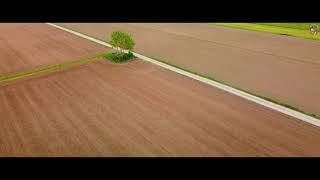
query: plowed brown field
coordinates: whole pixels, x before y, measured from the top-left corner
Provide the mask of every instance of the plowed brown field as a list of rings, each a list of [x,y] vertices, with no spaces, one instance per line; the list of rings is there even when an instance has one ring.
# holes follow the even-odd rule
[[[0,156],[320,156],[320,128],[281,114],[256,104],[224,92],[220,90],[149,63],[138,60],[123,64],[115,64],[105,60],[98,60],[93,62],[61,71],[42,75],[32,78],[13,82],[0,88],[0,112],[1,116],[0,125]]]
[[[45,24],[35,23],[0,23],[0,75],[24,71],[32,70],[36,68],[78,59],[79,58],[105,52],[106,48],[97,44],[52,27]]]

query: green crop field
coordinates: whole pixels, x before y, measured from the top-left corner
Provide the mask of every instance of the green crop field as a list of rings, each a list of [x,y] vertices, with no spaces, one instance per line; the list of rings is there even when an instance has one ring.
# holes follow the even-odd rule
[[[257,24],[265,25],[269,26],[273,26],[287,28],[298,29],[305,30],[309,30],[309,28],[310,24],[318,24],[316,25],[320,26],[320,23],[256,23]]]
[[[314,35],[313,35],[309,32],[309,28],[310,24],[317,24],[320,28],[320,23],[209,23],[212,25],[216,25],[229,27],[255,31],[266,32],[277,34],[284,35],[299,37],[310,39],[313,39],[320,40],[320,34]]]

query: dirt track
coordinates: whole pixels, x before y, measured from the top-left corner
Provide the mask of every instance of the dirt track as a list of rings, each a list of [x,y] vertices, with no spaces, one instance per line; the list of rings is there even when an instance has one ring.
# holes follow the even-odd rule
[[[289,117],[229,94],[207,85],[143,61],[135,61],[125,64],[114,64],[104,60],[98,60],[87,64],[62,71],[43,75],[30,79],[20,80],[5,86],[0,87],[0,112],[1,116],[0,127],[0,156],[305,156],[320,156],[320,128]]]
[[[31,70],[35,68],[77,59],[85,56],[96,55],[94,54],[105,52],[106,48],[78,37],[44,24],[32,23],[0,23],[0,75],[16,72]]]
[[[258,94],[276,99],[290,104],[310,112],[320,114],[320,85],[319,81],[320,73],[320,42],[316,41],[284,36],[235,29],[215,26],[211,26],[203,24],[107,24],[61,24],[64,26],[103,39],[108,39],[112,31],[118,29],[125,30],[131,32],[136,40],[136,51],[149,56],[159,57],[170,62],[197,72],[214,76],[216,78]]]

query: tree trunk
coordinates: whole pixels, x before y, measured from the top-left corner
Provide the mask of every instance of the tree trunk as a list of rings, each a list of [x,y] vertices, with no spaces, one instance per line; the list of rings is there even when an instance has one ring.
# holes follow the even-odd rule
[[[118,47],[117,50],[117,56],[119,57],[121,54],[121,48]]]

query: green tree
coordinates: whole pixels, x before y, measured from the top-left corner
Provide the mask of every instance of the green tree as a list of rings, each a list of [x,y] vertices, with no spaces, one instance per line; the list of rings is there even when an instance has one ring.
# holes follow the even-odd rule
[[[111,35],[111,40],[110,44],[115,48],[117,49],[118,55],[122,55],[121,56],[124,54],[124,50],[128,50],[130,52],[133,48],[135,44],[135,43],[132,37],[128,32],[120,31],[113,31]]]

